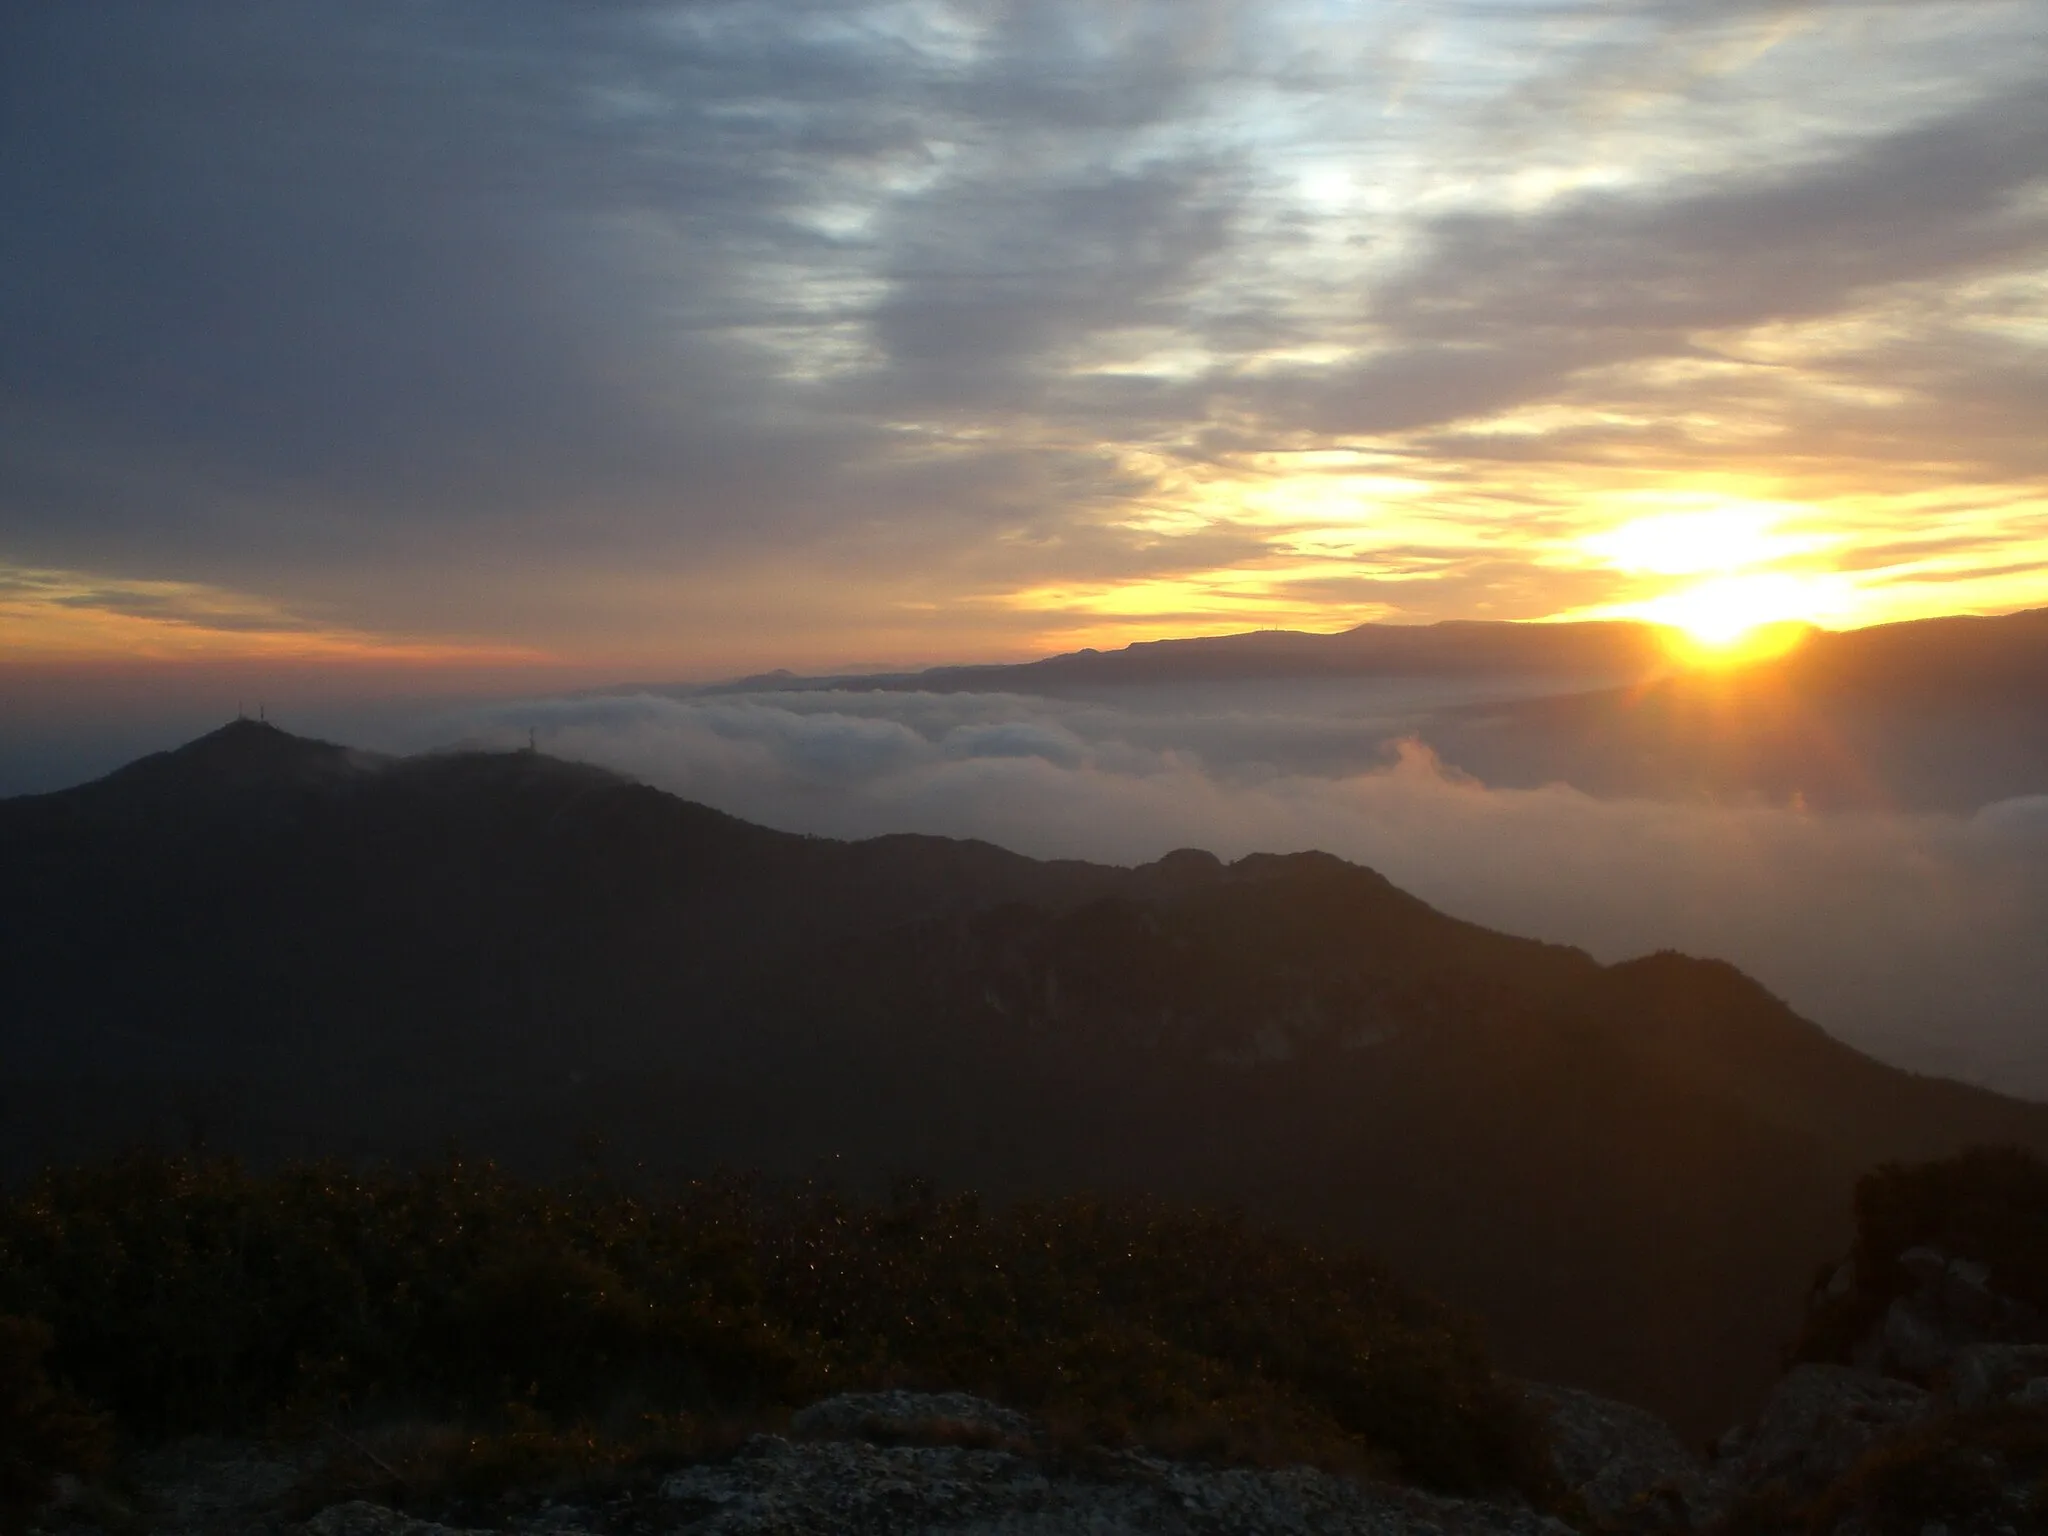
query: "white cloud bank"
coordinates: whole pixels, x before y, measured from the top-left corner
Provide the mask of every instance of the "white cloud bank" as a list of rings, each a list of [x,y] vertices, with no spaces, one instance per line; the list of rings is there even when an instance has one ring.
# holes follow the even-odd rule
[[[1891,1061],[2048,1099],[2048,796],[2008,800],[1970,815],[1829,814],[1596,798],[1566,786],[1497,790],[1443,767],[1412,730],[1416,701],[1382,690],[1333,709],[1331,697],[1240,690],[1079,702],[993,694],[846,693],[585,697],[500,709],[481,721],[485,735],[523,743],[527,724],[537,725],[544,751],[610,765],[671,791],[777,827],[853,838],[907,830],[983,838],[1031,854],[1134,864],[1190,844],[1224,855],[1320,848],[1368,865],[1444,910],[1500,929],[1578,945],[1607,961],[1666,947],[1732,960],[1838,1036]]]

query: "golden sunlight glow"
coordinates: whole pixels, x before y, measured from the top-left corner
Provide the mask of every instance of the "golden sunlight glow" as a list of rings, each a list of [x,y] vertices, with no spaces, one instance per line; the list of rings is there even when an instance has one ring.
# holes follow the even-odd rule
[[[533,647],[424,640],[308,623],[264,600],[197,584],[98,577],[81,573],[0,566],[0,655],[10,663],[179,662],[285,661],[308,663],[370,663],[408,665],[531,665],[551,659]]]
[[[1811,549],[1814,543],[1779,531],[1787,509],[1769,504],[1727,504],[1709,510],[1672,512],[1640,518],[1586,537],[1581,546],[1608,564],[1625,571],[1671,575],[1691,575],[1747,569]]]
[[[1716,577],[1632,607],[1634,616],[1680,629],[1694,644],[1687,660],[1750,660],[1789,649],[1808,626],[1840,609],[1842,598],[1833,583],[1786,573],[1762,572]]]
[[[1719,498],[1703,493],[1681,499],[1679,508],[1631,519],[1579,539],[1579,547],[1608,567],[1639,577],[1690,578],[1647,596],[1575,616],[1631,618],[1662,624],[1685,638],[1676,648],[1680,659],[1690,664],[1722,665],[1781,653],[1797,643],[1810,626],[1855,610],[1858,596],[1852,580],[1835,572],[1786,569],[1784,563],[1811,556],[1832,541],[1821,535],[1791,531],[1786,524],[1811,519],[1811,509],[1783,503]]]

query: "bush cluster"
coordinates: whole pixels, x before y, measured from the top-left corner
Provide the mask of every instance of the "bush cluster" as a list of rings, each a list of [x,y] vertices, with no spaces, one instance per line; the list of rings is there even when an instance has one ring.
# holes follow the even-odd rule
[[[1814,1530],[1850,1529],[1870,1532],[1874,1536],[1919,1536],[1930,1529],[2040,1529],[2039,1523],[2021,1524],[2025,1517],[2048,1516],[2048,1415],[2011,1406],[1999,1406],[1973,1413],[1947,1415],[1878,1448],[1819,1500],[1809,1522]],[[2002,1519],[1992,1512],[2015,1512],[2016,1505],[2025,1511],[2021,1519]]]
[[[49,1328],[34,1319],[0,1314],[0,1530],[15,1531],[35,1509],[53,1497],[59,1475],[86,1476],[99,1469],[107,1447],[107,1426],[67,1394],[53,1388],[43,1366],[52,1343]]]
[[[138,1437],[419,1414],[476,1422],[513,1412],[563,1425],[607,1414],[761,1414],[838,1391],[895,1386],[976,1391],[1107,1441],[1136,1438],[1186,1451],[1360,1464],[1440,1488],[1544,1487],[1539,1431],[1492,1375],[1469,1327],[1354,1254],[1322,1251],[1212,1212],[1077,1198],[996,1208],[909,1182],[884,1202],[725,1177],[648,1195],[595,1178],[549,1186],[455,1159],[418,1172],[361,1172],[326,1164],[255,1175],[228,1161],[135,1156],[46,1174],[0,1203],[0,1309],[38,1319],[54,1336],[53,1368]]]
[[[1877,1275],[1912,1246],[1928,1246],[1987,1265],[1993,1287],[2003,1294],[2048,1311],[2048,1163],[2022,1148],[1977,1147],[1945,1160],[1916,1165],[1885,1165],[1861,1180],[1857,1193],[1858,1257],[1869,1261]]]
[[[2020,1147],[1983,1146],[1925,1164],[1884,1164],[1859,1180],[1855,1197],[1857,1232],[1853,1253],[1856,1284],[1845,1293],[1818,1299],[1792,1352],[1802,1359],[1847,1360],[1857,1340],[1879,1325],[1893,1300],[1915,1288],[1899,1261],[1901,1254],[1920,1246],[1985,1265],[1994,1291],[2048,1313],[2048,1163]]]

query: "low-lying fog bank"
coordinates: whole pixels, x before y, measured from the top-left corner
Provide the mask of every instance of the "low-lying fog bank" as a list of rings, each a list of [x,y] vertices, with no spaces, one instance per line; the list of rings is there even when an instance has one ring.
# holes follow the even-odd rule
[[[1123,691],[1075,700],[1005,694],[822,692],[703,696],[590,696],[495,707],[468,721],[483,739],[522,745],[532,725],[546,751],[609,765],[676,792],[777,827],[851,838],[902,830],[979,837],[1032,854],[1137,863],[1189,844],[1225,855],[1321,848],[1370,865],[1449,912],[1498,928],[1582,946],[1605,960],[1668,947],[1733,960],[1843,1039],[1888,1060],[2034,1097],[2048,1096],[2048,797],[2009,798],[1967,813],[1817,812],[1786,804],[1600,798],[1568,785],[1497,789],[1442,763],[1430,744],[1433,708],[1483,694],[1383,681]]]
[[[1787,793],[1787,758],[1760,761],[1747,788],[1739,755],[1717,763],[1713,793],[1674,777],[1685,747],[1609,733],[1614,709],[1581,710],[1566,694],[1587,680],[1340,678],[1102,688],[1057,698],[1001,692],[659,690],[467,704],[391,701],[285,710],[290,729],[402,753],[460,741],[524,747],[531,729],[543,751],[603,764],[775,828],[853,838],[906,830],[982,838],[1031,854],[1134,863],[1192,844],[1226,855],[1321,848],[1371,866],[1445,910],[1494,928],[1575,944],[1608,961],[1667,947],[1732,960],[1842,1038],[1880,1058],[2032,1097],[2048,1098],[2048,793],[1991,796],[1988,786],[2034,786],[2036,711],[2000,708],[1974,720],[2004,747],[1992,776],[1980,767],[1997,756],[1908,713],[1883,720],[1859,749],[1819,766],[1835,785],[1912,775],[1931,792],[1908,810]],[[172,745],[204,725],[120,753]],[[1561,752],[1556,717],[1578,732]]]

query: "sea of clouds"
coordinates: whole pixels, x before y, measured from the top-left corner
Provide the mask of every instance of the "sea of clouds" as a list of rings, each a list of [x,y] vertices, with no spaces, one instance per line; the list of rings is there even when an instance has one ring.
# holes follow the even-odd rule
[[[1224,855],[1319,848],[1368,865],[1446,911],[1503,930],[1577,945],[1608,961],[1665,948],[1730,959],[1839,1037],[1895,1063],[2048,1099],[2048,795],[2006,800],[1966,814],[1815,813],[1789,806],[1597,798],[1570,786],[1494,788],[1443,763],[1429,744],[1430,713],[1444,692],[1378,683],[1183,688],[1058,699],[1002,693],[822,692],[587,696],[488,707],[467,720],[473,736],[512,745],[534,728],[544,751],[610,766],[663,788],[771,826],[848,838],[908,830],[984,839],[1031,854],[1135,864],[1187,845]]]

